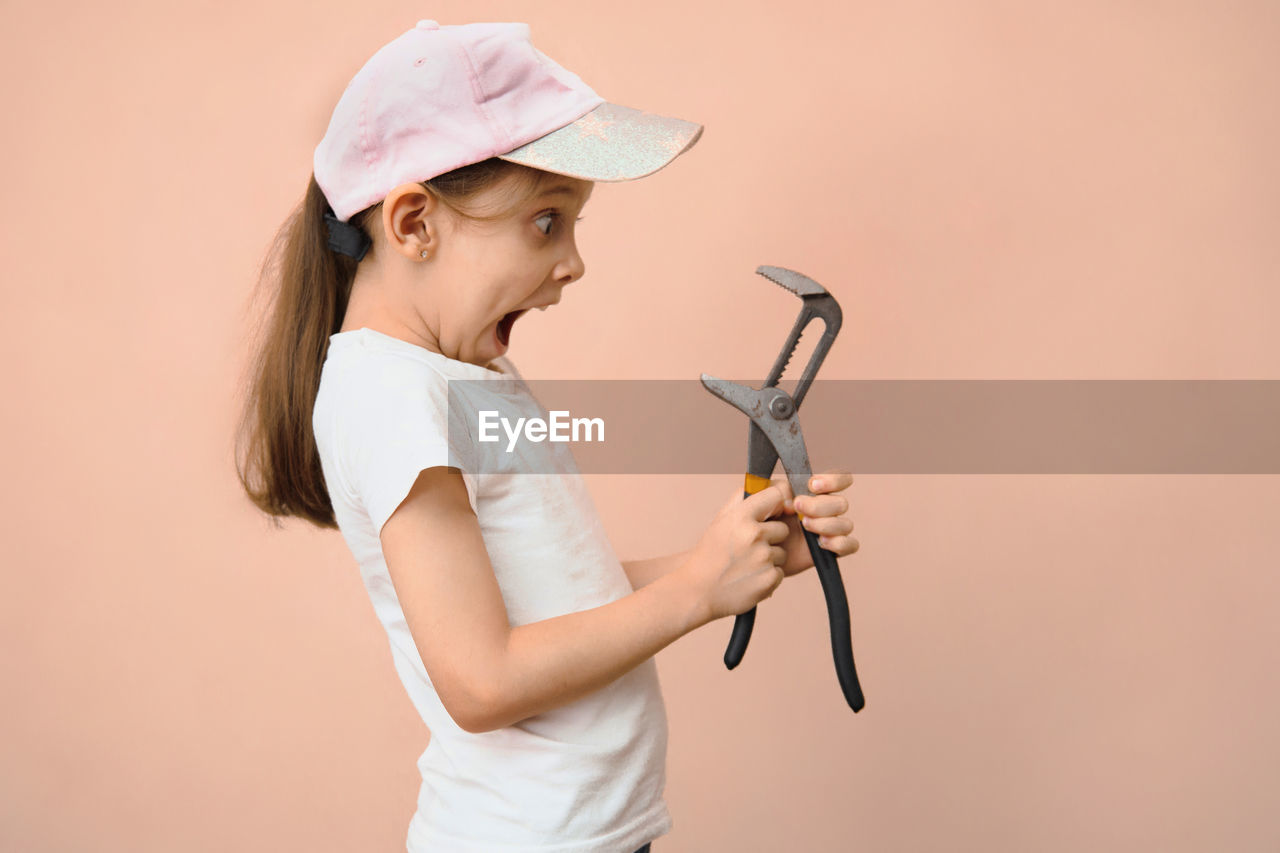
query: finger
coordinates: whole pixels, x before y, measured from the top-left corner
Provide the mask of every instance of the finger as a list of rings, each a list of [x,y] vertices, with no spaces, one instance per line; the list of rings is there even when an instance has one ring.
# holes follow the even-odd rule
[[[812,475],[809,481],[809,488],[814,494],[837,492],[849,487],[853,482],[853,473],[839,468]]]
[[[851,533],[854,528],[853,521],[846,516],[823,517],[813,516],[804,516],[800,524],[806,529],[819,535],[832,536],[845,535]]]
[[[785,577],[785,573],[781,565],[775,564],[768,565],[755,576],[758,582],[767,590],[772,593],[777,587]]]
[[[782,491],[784,499],[783,504],[785,514],[794,514],[794,508],[793,501],[794,495],[789,482],[785,477],[781,478],[776,478],[771,481],[773,485],[777,487]]]
[[[769,520],[762,523],[761,527],[765,541],[772,543],[778,543],[786,540],[790,535],[790,526],[786,521],[780,520]]]
[[[775,567],[781,568],[787,563],[787,553],[785,549],[776,545],[771,548],[771,561]]]
[[[746,506],[746,510],[756,521],[763,521],[774,515],[783,504],[783,496],[781,490],[775,486],[770,486],[748,497],[743,502]]]
[[[838,535],[833,537],[819,536],[818,541],[820,546],[838,556],[844,556],[855,553],[861,547],[857,539],[846,535]]]
[[[848,500],[841,495],[802,495],[796,498],[795,504],[797,511],[807,517],[812,516],[824,517],[841,515],[848,512],[849,506]]]

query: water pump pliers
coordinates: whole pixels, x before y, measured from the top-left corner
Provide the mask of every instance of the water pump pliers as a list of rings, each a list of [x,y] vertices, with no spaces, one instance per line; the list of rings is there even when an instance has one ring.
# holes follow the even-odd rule
[[[755,272],[803,299],[803,307],[764,385],[758,390],[703,374],[700,382],[714,395],[749,416],[748,469],[745,477],[744,498],[771,486],[774,467],[780,459],[794,496],[812,495],[808,485],[812,472],[797,412],[840,327],[842,316],[838,302],[821,285],[800,273],[780,267],[760,266]],[[819,545],[817,533],[802,529],[824,592],[829,619],[831,643],[838,680],[846,701],[855,713],[861,710],[865,702],[853,659],[848,602],[835,554]],[[822,319],[825,328],[795,388],[793,396],[776,387],[806,326],[814,319]],[[742,659],[754,625],[756,607],[737,616],[724,659],[727,669],[734,669]]]

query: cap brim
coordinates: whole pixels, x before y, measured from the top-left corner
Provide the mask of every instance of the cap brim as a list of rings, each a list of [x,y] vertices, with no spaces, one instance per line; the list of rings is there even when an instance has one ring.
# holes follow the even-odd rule
[[[699,140],[703,125],[604,102],[572,123],[497,157],[501,159],[546,171],[591,181],[623,181],[636,179],[657,172]]]

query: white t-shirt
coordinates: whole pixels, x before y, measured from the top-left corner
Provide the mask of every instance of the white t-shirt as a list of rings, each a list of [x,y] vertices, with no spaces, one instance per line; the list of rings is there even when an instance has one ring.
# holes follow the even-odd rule
[[[671,830],[671,821],[664,798],[667,718],[652,657],[609,685],[574,702],[491,732],[469,733],[455,723],[442,704],[425,669],[401,609],[381,549],[379,533],[424,468],[441,465],[459,466],[513,627],[603,605],[632,593],[632,587],[607,537],[585,484],[569,456],[564,474],[509,473],[500,469],[466,470],[455,428],[455,455],[449,455],[448,380],[487,380],[505,402],[547,416],[508,358],[493,362],[503,373],[453,359],[368,328],[332,334],[313,413],[313,426],[326,485],[340,530],[356,560],[376,614],[386,630],[395,668],[432,737],[417,763],[423,780],[406,842],[409,853],[448,851],[536,851],[540,853],[629,853]]]

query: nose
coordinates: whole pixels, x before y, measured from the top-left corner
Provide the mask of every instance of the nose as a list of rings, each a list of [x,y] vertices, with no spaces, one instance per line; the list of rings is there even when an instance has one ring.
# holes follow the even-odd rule
[[[579,279],[585,274],[585,265],[576,245],[576,241],[570,241],[566,253],[558,262],[553,273],[553,277],[560,285],[566,285]]]

